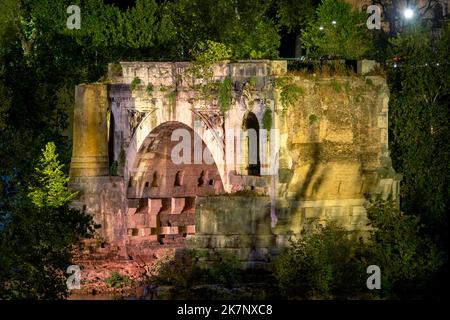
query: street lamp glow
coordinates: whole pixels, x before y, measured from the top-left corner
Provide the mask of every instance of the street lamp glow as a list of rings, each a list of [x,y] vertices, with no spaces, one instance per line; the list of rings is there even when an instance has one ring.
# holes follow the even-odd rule
[[[406,9],[405,9],[404,13],[404,17],[407,19],[411,19],[414,15],[414,13],[412,9],[408,8]]]

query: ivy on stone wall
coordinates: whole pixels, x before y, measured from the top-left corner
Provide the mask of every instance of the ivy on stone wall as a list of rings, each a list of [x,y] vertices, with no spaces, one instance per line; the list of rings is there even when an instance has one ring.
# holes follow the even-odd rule
[[[366,78],[365,81],[366,85],[369,86],[373,86],[373,82],[372,79],[368,78]]]
[[[109,175],[112,176],[117,176],[118,174],[118,168],[119,166],[118,161],[114,161],[111,165],[109,169]]]
[[[118,165],[121,167],[125,165],[126,159],[126,157],[125,150],[122,148],[119,154],[119,161]]]
[[[131,87],[132,92],[134,92],[138,87],[141,83],[141,82],[140,78],[136,77],[132,80],[132,81],[130,85]]]
[[[176,91],[173,91],[169,93],[167,97],[169,102],[169,109],[171,114],[173,114],[175,110],[175,105],[177,93]]]
[[[300,97],[304,95],[304,89],[294,83],[292,78],[288,77],[283,77],[285,78],[280,78],[275,81],[275,87],[280,89],[280,101],[284,111],[290,106],[294,106],[297,101],[298,101]]]
[[[205,104],[211,103],[216,95],[220,88],[221,83],[217,82],[206,82],[208,83],[198,86],[198,90],[201,94],[202,100],[204,100]]]
[[[149,97],[152,97],[153,93],[153,85],[150,83],[149,83],[146,88],[146,92]]]
[[[232,90],[232,83],[230,78],[226,77],[221,85],[220,84],[219,91],[219,103],[220,109],[222,113],[226,113],[230,108],[232,95],[231,88]]]
[[[256,76],[252,76],[248,81],[248,85],[249,85],[251,89],[256,89]]]
[[[316,115],[315,114],[311,114],[309,117],[309,124],[312,125],[316,123],[318,119]]]
[[[231,90],[232,86],[231,79],[225,78],[223,82],[218,82],[213,79],[214,73],[213,66],[222,61],[230,59],[232,55],[231,49],[222,43],[209,40],[205,41],[200,41],[196,43],[190,53],[194,59],[190,66],[183,73],[188,77],[192,78],[192,83],[191,88],[201,93],[201,98],[206,105],[212,102],[217,96],[220,109],[224,114],[230,109],[231,101]],[[202,80],[202,84],[196,84],[196,79]]]
[[[264,113],[263,116],[262,122],[263,124],[263,128],[266,130],[270,131],[272,127],[273,122],[272,111],[270,108],[266,108]]]

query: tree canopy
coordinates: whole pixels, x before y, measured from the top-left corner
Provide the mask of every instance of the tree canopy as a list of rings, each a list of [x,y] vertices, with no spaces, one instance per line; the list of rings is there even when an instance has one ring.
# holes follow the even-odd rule
[[[52,142],[48,142],[42,152],[42,154],[39,160],[38,166],[35,169],[35,184],[30,185],[30,191],[28,195],[35,206],[40,207],[47,206],[53,208],[60,207],[70,202],[76,195],[76,193],[70,192],[68,188],[69,179],[62,170],[64,166],[58,159],[58,155],[56,152],[56,145]]]
[[[448,124],[450,118],[449,91],[448,53],[450,49],[450,30],[448,26],[442,36],[434,41],[430,41],[427,29],[413,25],[403,33],[392,39],[391,56],[401,59],[399,68],[390,69],[388,81],[391,90],[390,119],[392,157],[397,170],[401,171],[405,177],[402,185],[403,205],[406,212],[419,214],[435,234],[448,237],[448,233],[442,231],[448,227],[449,202],[450,198],[448,160],[450,156],[450,148],[448,144],[450,133]]]
[[[364,13],[354,10],[351,5],[342,0],[323,0],[316,10],[316,19],[308,24],[308,27],[303,31],[302,36],[308,54],[314,57],[328,56],[349,59],[359,59],[365,57],[373,48],[371,36],[366,26],[367,15]]]

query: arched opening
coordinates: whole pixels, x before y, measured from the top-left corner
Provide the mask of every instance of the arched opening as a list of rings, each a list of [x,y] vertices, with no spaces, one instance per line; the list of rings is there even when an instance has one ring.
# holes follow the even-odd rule
[[[159,186],[158,177],[158,175],[156,171],[153,174],[151,186],[153,188],[155,188]]]
[[[224,191],[221,177],[216,164],[208,162],[209,158],[204,156],[210,151],[205,143],[195,133],[191,128],[180,122],[171,121],[162,124],[150,132],[136,155],[134,168],[134,172],[130,172],[131,187],[128,188],[128,198],[177,197],[189,197],[204,196]],[[207,188],[210,180],[221,182],[215,185],[216,189]],[[195,149],[198,141],[202,141],[201,148]],[[150,182],[150,188],[145,188],[145,182]]]
[[[164,123],[150,132],[136,155],[134,169],[130,174],[132,183],[128,187],[127,194],[129,206],[128,212],[136,212],[128,218],[129,223],[134,225],[127,227],[139,229],[138,236],[148,235],[150,241],[157,241],[164,244],[182,243],[187,235],[195,233],[195,197],[225,192],[217,165],[202,157],[209,150],[203,140],[195,134],[191,128],[182,123],[173,121]],[[129,236],[133,236],[133,232],[128,231]],[[130,205],[134,205],[135,209],[130,209]],[[199,151],[201,156],[199,161]]]
[[[175,177],[174,186],[181,186],[182,184],[182,175],[183,175],[182,171],[177,171]]]
[[[203,169],[200,174],[200,176],[198,180],[198,185],[199,187],[204,186],[205,180],[205,172]]]
[[[256,116],[253,112],[249,112],[244,119],[243,127],[245,132],[244,137],[243,146],[245,171],[248,175],[259,176],[260,174],[260,160],[259,129],[259,124],[258,120]]]

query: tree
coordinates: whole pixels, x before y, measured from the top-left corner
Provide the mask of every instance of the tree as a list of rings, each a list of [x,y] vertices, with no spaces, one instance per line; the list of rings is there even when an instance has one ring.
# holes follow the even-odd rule
[[[45,207],[35,207],[25,195],[15,186],[17,194],[6,197],[4,193],[0,199],[0,226],[4,225],[0,230],[0,299],[59,299],[67,296],[66,275],[66,268],[73,264],[72,259],[73,246],[80,240],[91,236],[93,229],[92,217],[84,213],[70,208],[66,205],[57,208]]]
[[[247,1],[225,0],[202,0],[198,1],[182,0],[176,0],[173,6],[173,14],[174,24],[177,30],[178,41],[182,44],[180,50],[184,59],[190,59],[189,51],[197,42],[209,40],[225,44],[232,49],[234,59],[247,59],[276,58],[278,54],[278,48],[280,41],[276,24],[267,16],[270,8],[270,2],[261,0]]]
[[[35,178],[36,184],[30,186],[30,193],[28,194],[32,202],[38,207],[44,207],[44,206],[53,208],[60,207],[70,202],[77,194],[69,191],[67,185],[70,178],[65,176],[63,169],[64,165],[60,164],[56,151],[56,147],[53,142],[49,142],[42,151],[42,155],[38,165],[35,169],[36,174]]]
[[[373,47],[370,34],[366,26],[366,14],[353,10],[351,5],[342,0],[323,0],[316,11],[317,18],[308,25],[307,29],[302,32],[302,39],[307,50],[307,54],[314,57],[329,56],[347,59],[359,59],[369,54]]]
[[[341,296],[364,297],[366,292],[367,267],[371,265],[379,266],[381,270],[381,290],[370,294],[388,298],[439,297],[443,292],[434,292],[435,282],[445,283],[445,265],[449,261],[445,250],[439,248],[423,231],[424,226],[418,217],[405,214],[391,201],[373,200],[367,209],[371,230],[366,232],[366,239],[357,239],[357,235],[332,222],[324,226],[313,223],[305,227],[299,240],[291,241],[291,245],[285,249],[274,262],[274,276],[281,293],[288,298],[335,297]]]
[[[24,193],[27,188],[16,171],[4,172],[4,167],[0,172],[0,299],[57,299],[66,297],[67,293],[66,278],[66,268],[71,265],[73,246],[80,240],[91,236],[94,230],[92,217],[84,213],[69,207],[69,203],[74,194],[69,192],[66,186],[68,179],[61,170],[63,166],[59,164],[53,143],[48,143],[36,169],[36,184],[29,187],[32,191],[28,195]]]
[[[376,200],[372,202],[368,208],[368,217],[373,228],[369,237],[367,256],[367,265],[378,265],[382,269],[381,288],[381,294],[392,298],[422,296],[433,280],[438,271],[444,264],[447,257],[422,230],[424,226],[420,221],[419,217],[404,214],[393,202]]]
[[[165,2],[158,5],[155,0],[139,0],[132,6],[123,11],[113,5],[106,5],[100,0],[89,0],[83,8],[83,23],[84,27],[80,30],[66,30],[65,33],[76,39],[79,44],[85,48],[93,48],[105,63],[118,60],[158,59],[179,59],[180,54],[176,28],[173,23],[173,3]]]
[[[402,190],[402,209],[406,212],[421,216],[429,232],[448,244],[448,223],[450,191],[448,187],[450,183],[450,174],[448,168],[448,160],[450,156],[450,149],[448,143],[450,136],[448,121],[450,117],[449,94],[450,90],[449,85],[450,81],[448,69],[448,53],[450,49],[450,29],[448,25],[442,37],[434,41],[430,40],[427,29],[412,24],[404,33],[391,40],[392,48],[391,57],[401,57],[400,67],[390,69],[388,75],[388,82],[391,90],[390,107],[390,146],[395,169],[403,174]]]
[[[286,28],[287,32],[295,35],[295,57],[299,57],[301,54],[301,30],[307,27],[315,17],[315,10],[319,2],[318,0],[308,0],[304,1],[292,0],[280,0],[276,2],[277,17],[279,20],[279,25]]]
[[[6,128],[6,123],[7,113],[10,108],[11,104],[10,92],[9,91],[7,87],[0,81],[0,131],[1,131]]]

